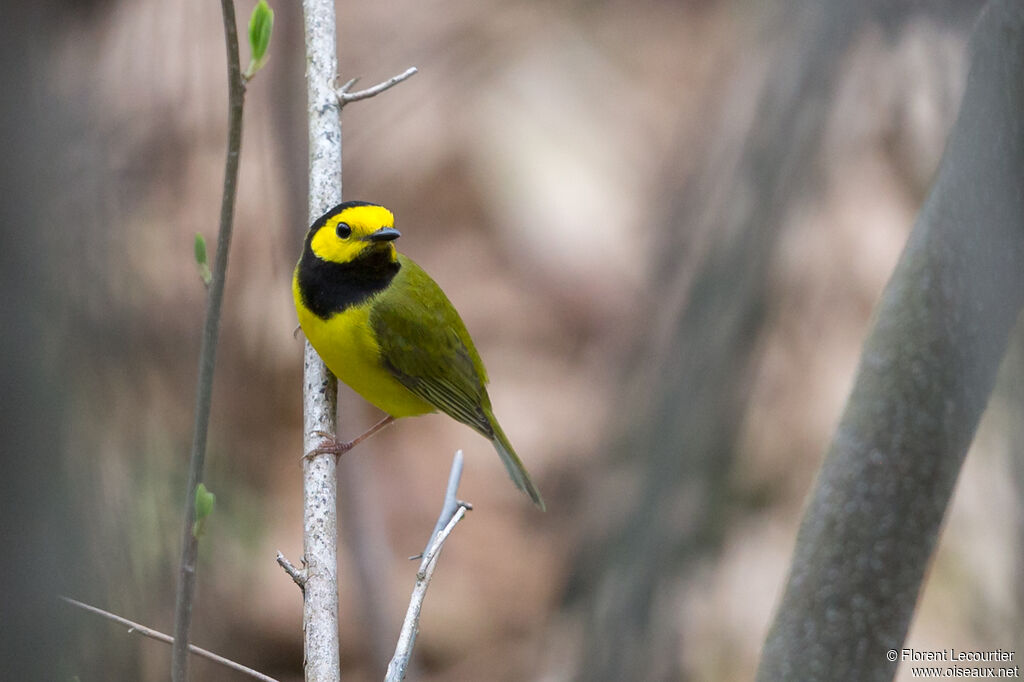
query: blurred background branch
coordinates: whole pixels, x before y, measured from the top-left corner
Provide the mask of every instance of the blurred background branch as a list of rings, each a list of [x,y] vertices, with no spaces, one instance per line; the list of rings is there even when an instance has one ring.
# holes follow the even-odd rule
[[[743,139],[738,148],[715,149],[671,207],[663,222],[663,258],[654,271],[662,317],[671,327],[646,337],[634,355],[648,361],[629,372],[641,374],[625,407],[613,457],[624,467],[641,458],[634,493],[618,498],[627,505],[609,533],[606,528],[577,556],[568,593],[569,603],[583,612],[585,638],[577,669],[581,680],[679,679],[677,613],[659,606],[671,584],[695,569],[702,558],[718,553],[731,516],[742,511],[730,482],[741,432],[737,427],[747,409],[752,378],[771,304],[770,259],[791,206],[810,189],[814,156],[819,150],[846,50],[865,18],[864,4],[800,2],[783,9],[766,28],[765,55],[755,51],[736,78],[746,86],[728,103],[722,125],[735,128],[716,131],[714,139]],[[677,264],[682,234],[711,242],[692,279]],[[752,119],[737,115],[753,96],[758,100]],[[769,64],[761,84],[751,73]]]

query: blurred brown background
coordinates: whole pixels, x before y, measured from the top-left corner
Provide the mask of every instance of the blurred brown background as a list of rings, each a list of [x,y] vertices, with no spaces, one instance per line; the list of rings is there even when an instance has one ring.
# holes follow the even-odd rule
[[[380,680],[404,614],[418,553],[433,526],[454,449],[468,454],[461,495],[476,506],[448,543],[426,600],[413,680],[737,680],[750,678],[786,571],[802,503],[845,399],[873,306],[908,234],[954,117],[966,69],[965,40],[980,3],[689,2],[355,2],[338,3],[340,72],[370,85],[415,64],[420,74],[376,99],[349,106],[344,113],[344,197],[379,202],[395,211],[403,249],[434,276],[460,310],[489,368],[495,410],[548,501],[543,515],[514,490],[487,442],[440,415],[403,421],[342,460],[341,657],[346,680]],[[195,231],[214,241],[226,134],[226,81],[218,4],[98,0],[19,13],[29,31],[13,31],[5,64],[9,192],[4,238],[10,246],[8,331],[40,329],[20,341],[34,356],[23,385],[42,386],[58,427],[26,420],[35,443],[11,449],[9,462],[45,460],[67,483],[33,504],[67,517],[42,525],[42,566],[59,568],[55,584],[75,597],[169,632],[204,294],[191,254]],[[297,3],[278,2],[270,63],[248,88],[239,195],[216,380],[206,480],[218,503],[202,545],[194,642],[285,681],[302,679],[301,595],[273,560],[278,548],[296,562],[301,554],[300,340],[295,339],[289,279],[307,222],[302,19]],[[969,457],[906,645],[919,649],[1021,649],[1022,580],[1019,352],[1014,352]],[[165,680],[170,649],[65,608],[52,615],[71,629],[58,660],[60,680]],[[380,416],[342,388],[341,433],[354,436]],[[236,679],[212,664],[194,662],[196,680]],[[10,392],[12,410],[35,409],[19,390]],[[27,480],[46,483],[54,472],[23,468]],[[239,0],[243,23],[254,2]]]

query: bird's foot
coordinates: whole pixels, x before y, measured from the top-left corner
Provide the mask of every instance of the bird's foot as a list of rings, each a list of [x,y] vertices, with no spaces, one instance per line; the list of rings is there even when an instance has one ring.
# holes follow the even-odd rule
[[[335,435],[322,431],[314,431],[313,434],[324,439],[321,443],[310,452],[304,455],[303,459],[311,459],[322,454],[332,454],[336,460],[342,455],[387,426],[394,421],[394,417],[388,415],[361,435],[350,441],[340,441]]]
[[[322,431],[314,431],[314,435],[324,439],[322,442],[302,458],[310,460],[320,455],[327,454],[333,455],[336,461],[341,455],[350,450],[357,444],[358,440],[352,441],[342,441],[332,434]]]

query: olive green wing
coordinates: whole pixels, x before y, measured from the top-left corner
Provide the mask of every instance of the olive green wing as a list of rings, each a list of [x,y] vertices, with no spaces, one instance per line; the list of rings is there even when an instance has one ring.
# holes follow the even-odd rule
[[[370,322],[381,350],[382,363],[398,381],[419,397],[455,419],[470,426],[490,439],[494,439],[494,430],[488,415],[490,402],[486,392],[486,372],[462,320],[440,287],[416,264],[403,256],[398,256],[402,266],[389,287],[382,292],[371,308]]]
[[[401,268],[389,287],[380,294],[371,308],[370,322],[381,351],[381,359],[385,368],[411,392],[453,418],[469,426],[491,440],[514,483],[529,496],[542,511],[545,505],[537,488],[494,417],[485,387],[487,380],[486,371],[461,318],[439,286],[414,262],[400,255]]]

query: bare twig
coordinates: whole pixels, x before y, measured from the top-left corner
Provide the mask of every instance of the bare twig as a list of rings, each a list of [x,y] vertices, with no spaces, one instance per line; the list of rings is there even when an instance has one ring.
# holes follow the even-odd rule
[[[358,77],[350,80],[342,86],[336,92],[340,107],[348,103],[372,97],[388,89],[409,78],[418,72],[417,67],[410,67],[406,71],[376,85],[350,94],[349,90],[358,81]]]
[[[361,78],[357,76],[352,78],[343,85],[336,91],[339,93],[347,93],[354,85]]]
[[[276,557],[276,561],[300,588],[304,591],[306,580],[306,570],[295,567],[279,550]]]
[[[175,610],[174,643],[172,647],[172,679],[176,682],[188,680],[188,641],[195,590],[198,541],[193,532],[195,517],[195,494],[204,470],[213,378],[228,257],[236,198],[245,90],[241,75],[237,31],[233,0],[221,0],[228,70],[229,130],[217,247],[208,296],[199,362],[195,416],[188,482],[186,491],[182,542]]]
[[[128,628],[129,634],[136,634],[169,644],[173,644],[174,640],[171,636],[139,624],[117,615],[79,601],[60,595],[61,600],[71,605],[104,618]],[[189,644],[188,651],[193,654],[202,657],[263,682],[278,682],[276,679],[199,647]]]
[[[441,550],[446,539],[471,506],[458,500],[456,496],[463,468],[463,455],[460,449],[455,454],[442,510],[427,549],[422,558],[414,587],[393,658],[388,666],[386,682],[399,682],[404,679],[418,631],[422,605]]]
[[[457,497],[457,490],[460,483],[464,464],[464,457],[461,449],[455,452],[446,491],[443,506],[432,533],[423,554],[416,558],[421,558],[426,555],[433,543],[435,538],[440,534],[461,506],[471,510],[473,505],[460,502]]]

